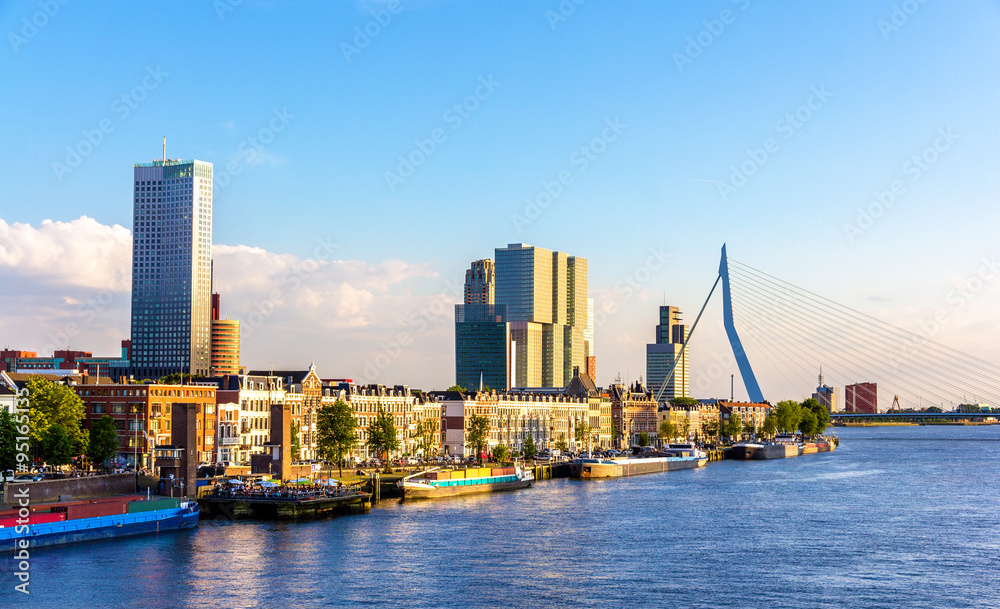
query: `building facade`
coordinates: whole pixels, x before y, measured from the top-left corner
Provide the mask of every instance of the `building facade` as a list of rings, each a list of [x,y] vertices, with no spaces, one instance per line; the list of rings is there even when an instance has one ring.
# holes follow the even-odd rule
[[[845,386],[845,412],[850,413],[875,414],[878,412],[877,403],[877,383],[864,382]]]
[[[646,377],[648,385],[654,396],[660,395],[661,404],[677,397],[689,397],[690,375],[689,350],[682,349],[689,331],[686,325],[681,324],[681,313],[677,307],[662,305],[659,309],[659,323],[656,327],[655,342],[646,346]],[[673,366],[673,373],[664,387],[664,381]]]
[[[494,262],[489,259],[474,261],[466,272],[464,288],[464,304],[471,305],[491,305],[495,303],[495,269]]]
[[[592,334],[588,331],[588,263],[586,259],[538,247],[518,243],[495,249],[496,303],[505,305],[513,344],[513,378],[510,384],[515,387],[565,387],[571,379],[574,366],[586,370],[586,358],[593,353],[586,339]]]
[[[173,373],[210,375],[211,371],[211,318],[212,164],[200,160],[165,159],[134,165],[132,294],[130,372],[138,379],[154,379]]]
[[[630,385],[616,383],[609,386],[608,391],[611,402],[612,422],[615,432],[613,441],[617,448],[626,448],[640,444],[642,434],[645,434],[650,445],[655,445],[658,438],[658,425],[657,404],[650,390],[637,382]]]
[[[835,389],[825,385],[823,375],[821,369],[818,379],[818,385],[816,391],[811,397],[827,408],[828,412],[836,412],[838,408]]]
[[[211,376],[236,375],[240,374],[240,322],[236,320],[211,320]]]
[[[481,304],[465,304],[455,306],[455,336],[456,384],[467,389],[480,389],[481,385],[492,389],[505,390],[509,389],[511,376],[511,351],[510,328],[506,318],[506,309],[505,305]]]
[[[720,401],[718,404],[720,424],[727,424],[734,416],[740,420],[743,434],[758,432],[762,429],[766,416],[770,413],[771,407],[768,403],[755,403]]]

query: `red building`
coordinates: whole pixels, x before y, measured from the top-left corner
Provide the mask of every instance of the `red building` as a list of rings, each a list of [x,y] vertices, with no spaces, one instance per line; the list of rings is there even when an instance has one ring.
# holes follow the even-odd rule
[[[845,412],[850,413],[875,414],[878,412],[877,403],[877,383],[865,383],[850,384],[845,387]]]

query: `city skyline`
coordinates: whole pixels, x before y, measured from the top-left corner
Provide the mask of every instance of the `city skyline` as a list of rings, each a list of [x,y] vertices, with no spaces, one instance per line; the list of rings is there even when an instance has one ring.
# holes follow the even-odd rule
[[[48,347],[114,354],[129,333],[132,235],[128,165],[160,156],[160,138],[168,136],[168,157],[199,158],[215,164],[215,289],[225,295],[229,316],[242,322],[244,362],[251,367],[300,367],[312,359],[336,375],[430,388],[448,387],[453,368],[453,305],[462,302],[463,270],[495,245],[522,241],[588,258],[600,386],[641,375],[650,316],[664,298],[684,311],[697,311],[709,290],[723,241],[736,258],[824,296],[990,361],[1000,361],[1000,348],[990,339],[998,301],[997,258],[991,231],[999,213],[988,197],[996,190],[993,109],[1000,44],[991,34],[1000,21],[995,4],[925,5],[892,28],[892,4],[780,8],[739,1],[692,8],[636,3],[626,8],[585,4],[562,16],[558,4],[521,7],[453,2],[409,4],[386,17],[387,4],[362,2],[310,8],[307,21],[262,4],[178,9],[61,5],[45,26],[25,37],[22,22],[40,10],[37,4],[16,1],[0,8],[0,27],[25,41],[8,41],[0,66],[22,93],[10,98],[0,170],[6,204],[0,214],[0,275],[8,286],[0,335],[9,347],[48,353]],[[718,300],[711,302],[692,345],[691,393],[698,397],[728,396],[731,369]],[[785,379],[754,361],[768,398],[808,397],[816,379]],[[286,48],[253,49],[246,40],[296,40]],[[164,22],[163,33],[142,27],[151,17]],[[99,51],[87,42],[96,36],[112,41]]]

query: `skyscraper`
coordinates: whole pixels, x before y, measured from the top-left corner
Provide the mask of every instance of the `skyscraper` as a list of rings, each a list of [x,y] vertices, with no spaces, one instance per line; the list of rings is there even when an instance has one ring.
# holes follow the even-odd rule
[[[510,388],[511,370],[511,350],[509,325],[506,321],[506,306],[491,304],[466,304],[456,306],[455,338],[456,342],[456,384],[467,389],[477,389],[481,384],[492,389],[505,391]]]
[[[506,305],[512,340],[515,344],[512,385],[522,387],[565,387],[572,378],[574,367],[586,369],[588,316],[588,263],[587,259],[519,243],[496,249],[495,274],[496,278],[495,299],[497,304]]]
[[[464,289],[464,304],[478,304],[489,305],[494,304],[495,286],[495,271],[494,262],[489,259],[474,261],[466,273]]]
[[[137,378],[155,378],[172,373],[211,374],[211,309],[212,163],[194,160],[167,159],[134,165],[134,188],[131,344],[130,372]]]
[[[682,347],[688,336],[688,329],[686,325],[681,324],[681,313],[677,307],[662,305],[659,309],[659,323],[656,327],[655,343],[646,345],[646,375],[647,383],[654,396],[658,395],[665,379],[675,361],[678,361],[660,399],[667,400],[677,397],[689,397],[689,352],[685,349],[682,354]]]

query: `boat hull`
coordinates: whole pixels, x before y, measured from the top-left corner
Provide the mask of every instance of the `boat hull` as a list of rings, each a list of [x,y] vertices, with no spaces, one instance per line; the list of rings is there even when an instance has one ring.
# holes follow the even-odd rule
[[[708,458],[692,458],[650,459],[596,461],[578,460],[570,462],[571,476],[583,479],[590,479],[624,477],[703,467],[707,464]]]
[[[488,492],[498,492],[515,490],[530,487],[534,480],[532,477],[513,481],[459,486],[433,487],[421,484],[417,485],[403,484],[402,491],[404,499],[430,499]]]
[[[194,527],[198,525],[199,511],[196,505],[192,507],[64,521],[27,526],[27,532],[17,533],[18,526],[0,530],[0,543],[7,549],[14,549],[21,539],[28,539],[31,548],[69,544],[143,534],[163,532]]]

